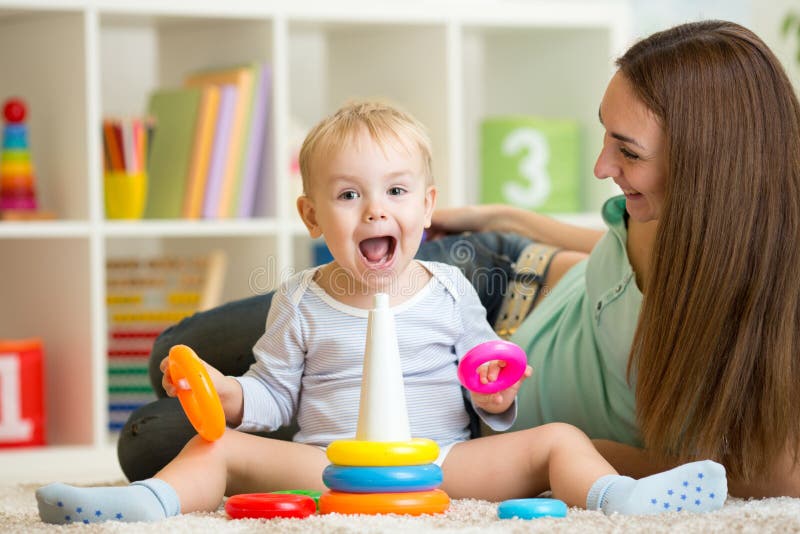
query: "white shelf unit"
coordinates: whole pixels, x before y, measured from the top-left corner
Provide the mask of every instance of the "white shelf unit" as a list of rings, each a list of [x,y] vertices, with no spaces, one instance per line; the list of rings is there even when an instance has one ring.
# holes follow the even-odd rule
[[[440,207],[475,201],[479,146],[478,125],[482,116],[507,112],[578,118],[585,132],[584,174],[587,204],[593,210],[612,190],[591,178],[591,163],[602,142],[596,111],[615,58],[628,43],[628,4],[623,0],[591,1],[436,0],[315,2],[299,0],[180,1],[176,0],[0,0],[0,100],[17,94],[27,100],[29,135],[41,205],[58,215],[58,221],[0,223],[0,337],[39,336],[45,340],[48,446],[29,450],[0,449],[0,479],[25,476],[29,460],[45,469],[68,462],[78,471],[93,459],[114,463],[113,444],[106,429],[105,259],[119,254],[226,250],[231,260],[223,297],[228,301],[268,290],[293,270],[308,266],[310,246],[293,208],[296,185],[289,174],[290,124],[309,126],[350,98],[378,96],[400,103],[428,126],[433,142]],[[254,61],[269,62],[273,72],[270,130],[271,172],[263,213],[251,220],[199,221],[106,221],[103,207],[100,123],[102,116],[143,114],[151,89],[178,85],[187,73],[205,67]],[[53,473],[39,470],[38,479]]]

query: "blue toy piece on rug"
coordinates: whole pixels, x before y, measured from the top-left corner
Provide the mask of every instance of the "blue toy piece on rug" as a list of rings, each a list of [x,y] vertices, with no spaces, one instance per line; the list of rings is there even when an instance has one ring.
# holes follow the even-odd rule
[[[498,507],[498,517],[501,519],[533,519],[545,517],[551,517],[562,518],[567,516],[567,505],[562,501],[557,499],[543,498],[529,498],[527,499],[515,499],[503,501]]]

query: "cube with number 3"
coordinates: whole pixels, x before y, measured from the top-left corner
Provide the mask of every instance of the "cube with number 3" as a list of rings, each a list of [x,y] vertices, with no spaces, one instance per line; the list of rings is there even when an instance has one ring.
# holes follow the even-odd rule
[[[481,124],[481,156],[480,203],[501,203],[547,213],[566,213],[582,211],[581,190],[581,175],[582,163],[580,129],[577,121],[523,116],[493,117],[485,120]]]

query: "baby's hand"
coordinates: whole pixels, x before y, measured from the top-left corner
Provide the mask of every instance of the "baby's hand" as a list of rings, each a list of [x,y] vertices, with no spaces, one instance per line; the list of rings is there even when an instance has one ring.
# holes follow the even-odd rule
[[[531,366],[527,365],[521,378],[515,383],[506,389],[490,394],[483,394],[471,392],[472,401],[475,406],[489,413],[501,413],[507,410],[515,398],[522,382],[532,375],[533,370]],[[502,360],[493,360],[480,366],[477,371],[479,375],[481,383],[485,384],[496,380],[501,370],[507,363]]]
[[[161,360],[159,367],[163,374],[162,379],[162,386],[169,397],[176,397],[179,389],[182,390],[189,390],[191,389],[187,379],[183,378],[176,384],[172,378],[169,365],[169,355]]]
[[[160,362],[159,367],[163,374],[162,381],[162,386],[169,397],[176,397],[179,391],[186,391],[191,390],[191,386],[186,378],[181,379],[176,383],[171,375],[169,363],[169,355]],[[225,376],[216,369],[208,364],[204,361],[201,362],[208,373],[212,383],[217,392],[221,396],[225,393],[227,384],[225,384]]]

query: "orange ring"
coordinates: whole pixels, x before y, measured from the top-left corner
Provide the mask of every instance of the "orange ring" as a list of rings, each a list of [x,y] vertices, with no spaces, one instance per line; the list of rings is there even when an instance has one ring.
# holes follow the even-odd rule
[[[450,499],[445,492],[439,489],[420,492],[360,494],[328,491],[319,496],[319,513],[364,514],[372,515],[394,513],[398,514],[415,515],[444,513],[449,507]]]
[[[190,347],[183,345],[175,345],[169,351],[169,367],[173,383],[185,378],[189,383],[191,390],[178,390],[179,401],[189,420],[200,436],[209,441],[217,440],[225,431],[225,416],[220,399],[208,374],[202,362]]]

